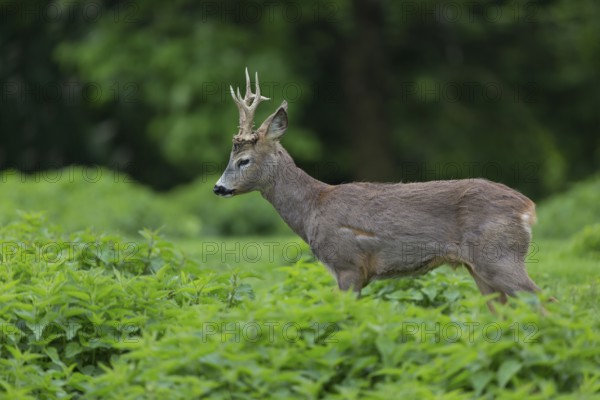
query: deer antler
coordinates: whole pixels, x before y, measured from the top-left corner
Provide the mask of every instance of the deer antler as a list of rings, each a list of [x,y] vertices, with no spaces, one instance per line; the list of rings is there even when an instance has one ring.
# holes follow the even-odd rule
[[[246,91],[244,97],[242,98],[238,87],[236,93],[231,85],[230,87],[231,95],[239,111],[239,130],[238,134],[234,136],[234,141],[239,142],[256,140],[256,134],[253,133],[253,123],[255,111],[262,100],[270,100],[262,95],[261,97],[259,83],[258,74],[256,71],[255,80],[255,93],[252,93],[251,88],[251,83],[247,67],[245,71],[246,81]]]

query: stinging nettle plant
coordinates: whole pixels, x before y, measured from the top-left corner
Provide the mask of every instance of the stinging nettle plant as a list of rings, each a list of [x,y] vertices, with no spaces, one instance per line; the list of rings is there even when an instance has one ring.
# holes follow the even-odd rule
[[[255,130],[253,126],[254,114],[259,104],[268,98],[261,96],[257,73],[255,80],[255,93],[252,93],[250,79],[246,68],[246,91],[243,97],[231,87],[231,94],[239,112],[239,131],[234,137],[229,163],[214,188],[214,194],[227,197],[257,190],[270,202],[293,231],[309,244],[316,257],[330,270],[342,290],[354,289],[358,294],[371,280],[423,274],[445,263],[455,266],[465,265],[483,295],[496,293],[502,303],[519,291],[534,292],[540,290],[526,273],[525,260],[531,238],[531,226],[536,221],[535,204],[524,195],[502,184],[482,179],[472,179],[390,184],[365,182],[336,185],[329,185],[313,178],[296,166],[292,158],[279,142],[288,127],[287,104],[286,100]]]

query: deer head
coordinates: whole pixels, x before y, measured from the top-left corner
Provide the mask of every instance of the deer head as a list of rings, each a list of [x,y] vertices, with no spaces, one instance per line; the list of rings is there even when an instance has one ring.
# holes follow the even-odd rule
[[[287,102],[284,100],[280,107],[264,121],[258,129],[254,131],[254,115],[259,104],[268,98],[261,96],[257,72],[255,78],[255,93],[252,93],[250,78],[246,67],[246,91],[243,99],[238,88],[234,93],[233,87],[230,86],[231,95],[239,111],[239,131],[233,138],[233,146],[228,164],[223,174],[216,184],[213,190],[215,194],[226,197],[263,189],[271,182],[274,172],[278,165],[281,146],[278,139],[284,134],[287,127]]]

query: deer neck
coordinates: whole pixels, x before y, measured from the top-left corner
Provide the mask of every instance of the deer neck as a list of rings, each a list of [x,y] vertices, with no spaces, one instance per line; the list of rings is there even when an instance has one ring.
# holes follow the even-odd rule
[[[262,196],[273,205],[282,218],[294,232],[308,242],[307,231],[308,233],[307,225],[311,219],[310,217],[315,207],[320,194],[328,185],[312,177],[295,165],[294,161],[288,153],[280,146],[280,161],[275,168],[273,179],[268,186],[261,191]]]

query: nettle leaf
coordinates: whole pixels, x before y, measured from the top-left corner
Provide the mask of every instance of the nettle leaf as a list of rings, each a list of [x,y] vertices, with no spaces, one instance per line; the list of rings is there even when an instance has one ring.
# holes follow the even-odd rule
[[[510,380],[522,367],[522,363],[516,360],[505,360],[501,365],[497,373],[497,380],[500,387],[503,389]]]
[[[40,341],[42,337],[45,326],[44,324],[37,322],[26,322],[26,326],[30,329],[33,335],[35,341]]]
[[[66,331],[66,338],[67,340],[71,340],[76,336],[78,332],[83,326],[81,323],[75,322],[70,322],[66,328],[65,333]]]
[[[454,302],[456,301],[464,295],[458,290],[456,289],[450,289],[446,291],[445,291],[444,295],[449,302]]]
[[[472,384],[476,395],[480,395],[486,387],[492,380],[494,376],[493,372],[489,371],[485,371],[481,370],[483,371],[478,371],[474,373],[470,376],[470,381]]]
[[[79,344],[74,342],[69,342],[65,347],[65,356],[72,359],[83,351],[83,349]]]
[[[158,257],[156,257],[152,259],[151,260],[148,267],[148,273],[155,273],[160,270],[164,265],[165,267],[165,263],[163,259]]]
[[[95,376],[100,375],[103,371],[102,369],[92,364],[84,365],[81,369],[82,373],[89,376]]]
[[[251,285],[250,285],[246,283],[241,283],[243,284],[238,285],[236,291],[237,296],[239,300],[243,300],[244,298],[253,299],[255,298],[255,293]]]
[[[424,287],[420,290],[426,295],[430,302],[434,302],[440,290],[441,289],[437,286],[431,285]]]
[[[379,336],[378,336],[375,342],[378,351],[383,361],[383,366],[390,366],[394,364],[390,362],[392,361],[392,356],[395,352],[398,343],[388,336],[384,334]]]
[[[18,309],[14,311],[16,316],[28,322],[29,323],[33,323],[37,318],[37,312],[30,303],[22,303]]]
[[[169,263],[165,264],[164,264],[158,268],[159,269],[154,272],[156,272],[156,276],[159,281],[161,281],[166,278],[164,277],[169,277],[172,269]]]
[[[67,367],[65,365],[60,358],[56,349],[57,348],[51,347],[45,347],[44,352],[54,363],[63,367]]]
[[[406,293],[406,295],[405,299],[411,300],[417,302],[421,301],[424,299],[423,292],[420,291],[416,289],[409,289]]]
[[[90,301],[90,297],[89,293],[83,291],[77,290],[66,290],[62,292],[64,294],[75,298],[81,300],[85,302],[89,302]]]
[[[141,235],[141,236],[149,242],[152,242],[155,237],[155,236],[154,232],[146,228],[145,228],[137,232]]]

